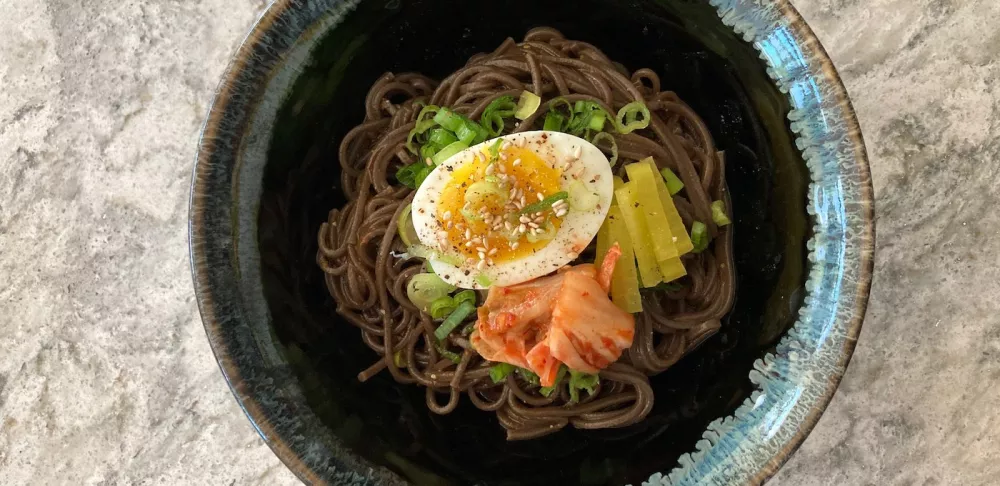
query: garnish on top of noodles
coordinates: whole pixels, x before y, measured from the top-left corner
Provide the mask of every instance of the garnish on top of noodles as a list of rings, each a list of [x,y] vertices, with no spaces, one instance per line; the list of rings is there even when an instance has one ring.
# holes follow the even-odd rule
[[[528,369],[538,375],[541,387],[555,386],[561,365],[578,372],[595,373],[615,362],[632,343],[635,329],[633,316],[615,305],[608,296],[615,265],[622,252],[616,243],[608,251],[600,268],[588,263],[563,268],[555,274],[508,287],[492,286],[485,303],[478,310],[478,318],[471,342],[479,354],[489,361],[507,363]]]

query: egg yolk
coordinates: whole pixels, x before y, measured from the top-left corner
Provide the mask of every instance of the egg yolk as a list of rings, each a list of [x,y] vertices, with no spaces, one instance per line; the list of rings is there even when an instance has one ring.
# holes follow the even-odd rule
[[[448,243],[470,263],[485,266],[518,259],[544,248],[555,234],[568,208],[565,198],[553,206],[536,207],[542,200],[560,192],[561,170],[554,168],[530,149],[507,144],[494,159],[485,151],[470,162],[455,169],[444,188],[436,210],[436,218],[446,232]]]

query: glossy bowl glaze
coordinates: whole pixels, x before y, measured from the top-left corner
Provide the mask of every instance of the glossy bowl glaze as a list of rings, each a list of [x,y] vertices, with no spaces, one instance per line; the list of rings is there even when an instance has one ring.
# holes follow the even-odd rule
[[[239,50],[219,88],[204,129],[191,192],[190,247],[196,293],[209,340],[231,389],[256,429],[283,462],[305,482],[321,484],[438,485],[574,484],[605,485],[757,484],[772,475],[811,430],[834,393],[852,353],[864,314],[871,278],[874,241],[872,190],[864,144],[848,96],[830,61],[804,21],[786,0],[508,1],[500,13],[492,3],[415,0],[278,0],[264,13]],[[363,118],[362,101],[369,85],[381,72],[418,70],[437,78],[459,67],[473,53],[492,50],[507,36],[518,38],[539,24],[555,26],[570,37],[591,42],[631,69],[650,67],[706,120],[719,147],[727,152],[727,175],[734,207],[737,301],[721,332],[668,371],[652,379],[657,404],[647,420],[627,429],[585,432],[568,429],[540,440],[508,443],[495,417],[465,405],[444,418],[427,412],[420,388],[398,385],[383,375],[361,385],[355,375],[375,359],[355,329],[338,318],[314,260],[317,230],[329,209],[342,203],[335,150],[343,134]]]

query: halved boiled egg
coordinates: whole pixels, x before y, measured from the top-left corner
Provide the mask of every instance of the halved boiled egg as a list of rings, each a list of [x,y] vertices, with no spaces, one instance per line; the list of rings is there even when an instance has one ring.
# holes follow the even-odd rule
[[[609,161],[600,149],[581,138],[559,132],[535,131],[508,135],[476,145],[454,155],[433,170],[416,192],[412,204],[412,220],[420,243],[434,250],[430,263],[435,272],[448,283],[463,288],[487,288],[494,285],[508,286],[546,275],[573,261],[590,243],[602,225],[612,200],[613,180]]]

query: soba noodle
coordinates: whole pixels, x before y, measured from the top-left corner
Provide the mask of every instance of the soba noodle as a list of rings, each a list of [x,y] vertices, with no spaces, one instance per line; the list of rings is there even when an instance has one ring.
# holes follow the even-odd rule
[[[419,74],[385,74],[376,81],[365,100],[366,119],[344,137],[338,153],[347,205],[332,210],[318,233],[318,259],[339,314],[360,330],[363,341],[379,358],[357,376],[363,381],[385,370],[398,382],[425,386],[427,407],[436,414],[448,414],[458,406],[463,393],[476,408],[495,413],[511,440],[536,438],[569,426],[584,429],[623,427],[640,421],[650,412],[654,398],[648,377],[664,371],[719,329],[722,316],[731,308],[734,291],[730,229],[713,224],[711,202],[727,199],[723,154],[717,152],[707,126],[673,92],[661,90],[661,79],[648,68],[630,73],[591,44],[569,40],[550,27],[530,31],[521,44],[509,39],[492,53],[473,56],[466,65],[439,82]],[[497,385],[489,377],[489,367],[460,332],[451,333],[443,348],[460,356],[458,362],[443,356],[434,336],[435,323],[408,300],[406,290],[408,279],[421,271],[423,261],[396,257],[407,250],[397,235],[397,218],[413,197],[413,191],[392,179],[397,167],[415,162],[404,146],[423,103],[446,106],[475,120],[498,96],[517,95],[526,89],[547,100],[561,95],[570,101],[590,100],[612,113],[631,101],[644,101],[651,114],[649,128],[628,134],[614,134],[620,161],[637,161],[652,155],[658,165],[674,170],[686,186],[673,200],[687,227],[695,220],[705,223],[713,243],[704,251],[682,257],[688,273],[680,290],[643,290],[643,312],[637,314],[635,340],[619,361],[601,372],[596,391],[572,404],[566,379],[547,397],[522,376],[513,372]],[[533,115],[504,133],[539,129],[549,104],[543,103]]]

